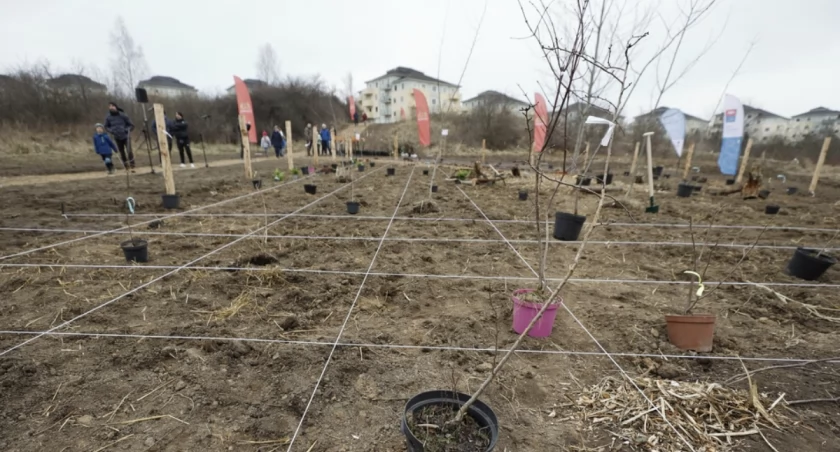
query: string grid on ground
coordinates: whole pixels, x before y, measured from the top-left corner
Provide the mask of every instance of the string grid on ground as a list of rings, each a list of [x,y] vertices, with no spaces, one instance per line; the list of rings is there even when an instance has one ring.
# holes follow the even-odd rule
[[[749,243],[678,242],[664,241],[626,241],[590,240],[586,244],[595,245],[616,246],[647,246],[658,247],[663,246],[686,247],[714,247],[725,248],[794,250],[801,247],[805,248],[814,247],[828,251],[838,251],[840,247],[828,247],[801,245],[753,245]],[[451,238],[441,237],[388,237],[386,241],[446,243],[505,243],[502,239]],[[106,230],[68,229],[0,227],[0,231],[19,232],[53,233],[118,234],[129,235],[130,231],[120,230]],[[380,237],[368,236],[335,236],[313,235],[266,235],[267,239],[325,240],[378,241]],[[223,233],[148,231],[144,235],[157,236],[234,238],[244,234]],[[550,246],[574,246],[583,243],[579,241],[548,241]],[[509,243],[526,244],[539,244],[538,240],[522,239],[510,239]]]
[[[166,273],[123,293],[84,312],[50,329],[46,332],[53,332],[62,328],[127,296],[153,284],[184,269],[189,268],[194,264],[264,230],[266,231],[271,227],[293,215],[289,214],[252,231],[246,235],[221,246],[201,256],[171,270]],[[342,190],[346,189],[350,185],[343,185],[335,190],[315,200],[296,210],[298,212],[314,205]],[[41,334],[33,337],[4,351],[0,352],[0,357],[5,355],[34,341],[45,335]],[[377,171],[373,171],[359,178],[356,182],[376,172]]]
[[[666,416],[664,412],[664,406],[661,410],[645,393],[614,358],[577,317],[565,303],[561,302],[560,304],[572,318],[583,330],[594,343],[613,364],[625,380],[629,382],[639,393],[644,399],[661,417],[680,439],[683,443],[687,445],[691,451],[695,451],[693,446],[671,422]],[[523,256],[519,252],[495,226],[478,205],[460,187],[456,187],[469,201],[505,241],[511,249],[535,276],[539,278],[539,273],[535,271]],[[592,225],[593,228],[598,225]]]
[[[390,220],[376,249],[362,280],[352,303],[339,330],[338,334],[333,344],[324,366],[316,382],[315,386],[303,412],[300,420],[290,440],[287,450],[287,452],[291,451],[295,441],[299,434],[304,421],[333,357],[334,353],[337,348],[348,322],[357,303],[365,284],[374,265],[388,233],[400,208],[413,176],[415,168],[413,166]]]
[[[232,198],[215,203],[172,214],[166,214],[162,216],[159,214],[132,214],[133,217],[146,216],[154,217],[154,219],[117,228],[112,230],[104,231],[49,245],[23,251],[4,256],[0,256],[0,261],[33,253],[85,240],[115,232],[128,230],[128,228],[142,226],[154,222],[173,218],[189,216],[190,212],[195,212],[229,203],[269,191],[272,191],[284,186],[297,183],[305,179],[305,178],[294,180],[268,188],[251,192]],[[119,217],[125,217],[125,214],[101,214],[105,215]],[[71,214],[62,215],[66,218]]]

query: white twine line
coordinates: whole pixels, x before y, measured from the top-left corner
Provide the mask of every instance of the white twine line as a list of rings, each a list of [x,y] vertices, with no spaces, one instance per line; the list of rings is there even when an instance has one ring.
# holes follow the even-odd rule
[[[506,279],[516,281],[537,281],[538,277],[516,276],[495,276],[452,274],[395,273],[389,272],[372,272],[337,270],[329,270],[273,267],[269,266],[259,267],[215,266],[190,266],[189,270],[216,271],[278,271],[296,273],[326,274],[348,276],[358,276],[395,277],[439,279],[488,280]],[[0,264],[0,268],[4,267],[13,268],[70,268],[93,269],[121,269],[140,270],[173,269],[181,267],[173,265],[104,265],[33,263],[23,263],[19,264]],[[783,287],[814,288],[838,288],[840,284],[816,283],[746,282],[742,281],[706,281],[707,285],[752,286],[757,285]],[[686,281],[629,279],[597,278],[570,278],[569,282],[577,283],[638,284],[679,285],[686,285],[692,282]],[[557,282],[563,279],[548,277],[547,281]]]
[[[693,446],[676,428],[668,419],[663,411],[653,402],[605,348],[594,336],[577,317],[565,303],[561,300],[560,304],[583,330],[603,353],[614,365],[622,375],[642,396],[649,404],[662,418],[691,450],[695,451]],[[536,277],[539,277],[539,273],[533,269],[527,261],[497,228],[493,224],[476,203],[458,186],[456,186],[459,190],[481,214],[486,220],[507,243],[511,249]],[[597,225],[591,225],[592,229]]]
[[[175,217],[184,216],[190,216],[189,213],[194,212],[221,205],[248,197],[267,191],[275,190],[286,185],[296,183],[304,179],[299,179],[258,191],[251,192],[243,195],[186,211],[162,216],[159,214],[133,214],[134,217],[143,216],[148,216],[155,217],[155,220],[150,220],[125,226],[111,230],[97,233],[93,235],[85,236],[20,252],[4,256],[0,256],[0,260],[4,260],[29,254],[36,252],[85,240],[110,233],[126,230],[130,227],[135,227],[145,225],[158,220],[163,220]],[[112,214],[115,216],[126,216],[123,214]],[[64,214],[65,218],[71,214]]]
[[[673,246],[677,247],[696,246],[704,246],[726,248],[753,248],[752,244],[743,243],[691,242],[656,241],[618,241],[606,240],[596,241],[590,240],[586,244],[613,246]],[[445,243],[504,243],[504,240],[494,239],[453,238],[439,237],[426,238],[420,237],[387,237],[386,241]],[[267,235],[260,238],[279,239],[354,241],[380,241],[381,237],[365,236],[335,236],[313,235]],[[18,227],[0,227],[0,231],[20,232],[55,233],[86,233],[129,234],[129,231],[119,231],[79,229],[26,228]],[[161,236],[230,238],[241,237],[246,234],[222,233],[148,231],[143,234],[151,236],[157,235]],[[794,250],[798,248],[819,248],[831,251],[838,251],[840,247],[822,248],[818,245],[754,245],[756,249]],[[547,244],[563,246],[580,245],[581,241],[555,241],[549,240]],[[538,240],[522,239],[509,239],[509,243],[538,244]]]
[[[385,239],[394,221],[411,181],[415,168],[413,166],[408,179],[392,215],[362,280],[352,303],[347,313],[331,349],[325,364],[320,374],[299,422],[290,440],[287,450],[287,452],[291,451],[293,445],[301,429],[306,416],[315,397],[337,347],[355,306],[372,269],[375,264],[378,255],[385,241]]]
[[[67,332],[52,332],[13,330],[0,330],[0,335],[34,335],[43,333],[47,336],[97,338],[155,340],[223,341],[228,342],[236,341],[286,345],[317,346],[332,346],[335,342],[323,341],[291,340],[239,337],[162,335],[121,333]],[[817,361],[813,359],[797,358],[745,357],[718,355],[683,355],[644,353],[612,352],[612,356],[635,358],[683,359],[690,360],[704,359],[724,361],[740,361],[792,363],[804,363]],[[396,344],[376,344],[360,342],[338,342],[339,347],[353,347],[420,350],[477,352],[505,353],[510,350],[506,348],[484,347],[474,347]],[[517,349],[514,353],[520,353],[540,355],[560,355],[594,357],[606,356],[602,352],[595,352],[564,350],[543,350]],[[840,364],[840,360],[823,362],[829,364]]]
[[[129,295],[149,286],[154,283],[174,274],[183,269],[189,266],[223,250],[249,237],[245,236],[234,240],[204,255],[151,280],[136,287],[108,301],[94,307],[50,329],[46,332],[52,332],[62,328]],[[301,211],[327,198],[337,192],[347,188],[348,185],[344,185],[298,209],[297,211]],[[44,334],[39,334],[23,342],[1,352],[0,356],[3,356],[40,338]],[[288,217],[288,216],[280,218],[266,225],[252,231],[251,235],[258,233],[271,227]]]

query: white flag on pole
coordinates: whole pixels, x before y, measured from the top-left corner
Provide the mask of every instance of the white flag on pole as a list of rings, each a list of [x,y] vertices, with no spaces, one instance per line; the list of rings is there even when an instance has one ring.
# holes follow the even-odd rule
[[[608,128],[604,136],[601,141],[600,145],[605,147],[608,146],[614,131],[615,123],[605,119],[593,116],[588,116],[585,122],[587,124],[593,124],[608,125]]]

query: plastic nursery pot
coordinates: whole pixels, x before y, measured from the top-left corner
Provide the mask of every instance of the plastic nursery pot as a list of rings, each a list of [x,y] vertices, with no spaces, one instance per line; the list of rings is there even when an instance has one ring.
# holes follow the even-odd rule
[[[763,199],[767,199],[769,197],[770,193],[770,191],[768,190],[760,190],[758,193],[759,198]]]
[[[423,173],[421,174],[425,175],[429,175],[429,170],[423,170]]]
[[[395,174],[395,168],[387,168],[387,176],[394,176]]]
[[[415,433],[409,428],[409,423],[417,423],[408,419],[416,420],[423,410],[437,407],[450,409],[452,418],[471,396],[453,391],[435,390],[421,393],[409,399],[405,406],[401,421],[400,431],[405,435],[408,452],[425,452],[424,444],[429,443],[429,438],[419,432]],[[499,434],[499,421],[491,408],[479,400],[476,400],[467,411],[467,415],[474,421],[480,432],[489,439],[489,444],[485,450],[487,452],[494,450]],[[428,432],[437,432],[437,429],[429,428]],[[451,442],[452,438],[448,438],[444,441]]]
[[[727,179],[725,183],[727,185],[734,185],[735,181],[735,179]]]
[[[363,172],[365,170],[365,166],[363,165],[358,165],[358,170],[359,172]]]
[[[162,194],[162,204],[165,209],[178,209],[180,204],[180,195],[178,194],[168,195],[170,194]]]
[[[334,170],[336,170],[338,166],[338,164],[331,164],[331,168]]]
[[[347,212],[350,214],[356,214],[359,212],[360,208],[360,203],[358,202],[348,201],[346,204],[347,208]]]
[[[702,186],[698,185],[694,185],[696,186],[693,186],[693,191],[696,192],[700,192],[702,190]]]
[[[554,238],[563,241],[574,241],[578,240],[583,225],[586,220],[585,216],[576,215],[562,212],[556,212],[555,219],[554,232],[553,234]]]
[[[431,188],[431,192],[435,193],[438,192],[438,186],[436,185],[432,185]]]
[[[513,321],[512,328],[517,334],[521,334],[540,311],[543,303],[535,303],[522,300],[518,297],[534,291],[533,289],[518,289],[513,292],[511,297],[513,304]],[[558,306],[563,302],[562,298],[558,297],[558,301],[547,308],[543,315],[535,324],[533,328],[529,331],[528,336],[541,338],[550,336],[552,332]]]
[[[798,188],[796,187],[788,187],[787,192],[788,195],[792,195],[797,193],[798,192]]]
[[[623,176],[630,176],[630,172],[628,171],[624,171],[623,174]]]
[[[698,181],[698,176],[692,176],[691,179],[691,181]]]
[[[707,178],[705,177],[701,177],[697,179],[697,182],[701,183],[705,183],[707,182]]]
[[[684,183],[680,183],[678,186],[677,192],[677,196],[680,197],[686,198],[690,197],[693,192],[694,192],[694,188],[692,185]]]
[[[316,194],[317,188],[317,186],[313,184],[305,184],[304,187],[306,193],[311,194]]]
[[[518,199],[522,201],[524,201],[528,199],[528,191],[526,190],[519,190],[518,195]]]
[[[778,213],[780,209],[780,206],[776,205],[767,205],[765,208],[765,214],[772,215],[774,215]]]
[[[369,164],[371,168],[375,167],[375,162],[370,162]]]
[[[786,273],[798,278],[810,281],[818,279],[821,276],[832,266],[837,262],[837,259],[824,253],[820,253],[818,250],[798,247],[786,268]]]
[[[301,170],[303,175],[308,175],[310,174],[309,169],[309,167],[302,167]]]
[[[577,180],[580,185],[583,186],[589,186],[591,183],[591,177],[584,177],[578,176]]]
[[[653,175],[656,176],[661,176],[664,169],[664,167],[662,166],[657,166],[653,168]]]
[[[260,189],[262,185],[262,180],[260,179],[256,179],[252,180],[253,187],[256,189]]]
[[[665,317],[669,342],[678,348],[684,350],[692,350],[698,352],[712,352],[715,322],[715,316],[710,314],[696,314],[694,315],[666,315]]]
[[[671,175],[669,174],[665,174],[662,176],[666,179],[669,179]]]
[[[596,181],[598,185],[604,184],[604,179],[607,179],[606,180],[606,185],[610,185],[612,183],[613,179],[613,174],[609,172],[606,176],[606,178],[602,175],[597,175],[596,177]]]
[[[639,184],[640,184],[644,183],[643,178],[642,176],[635,176],[635,178],[634,183]]]
[[[148,261],[148,244],[146,240],[136,238],[128,241],[121,242],[120,246],[123,251],[126,261],[131,262],[137,262],[144,263]]]

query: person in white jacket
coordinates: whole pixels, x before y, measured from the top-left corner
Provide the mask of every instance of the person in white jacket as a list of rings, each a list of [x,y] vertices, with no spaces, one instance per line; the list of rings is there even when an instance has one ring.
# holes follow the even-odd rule
[[[260,145],[263,151],[265,156],[267,157],[269,149],[271,148],[271,140],[266,130],[262,131],[262,136]]]

